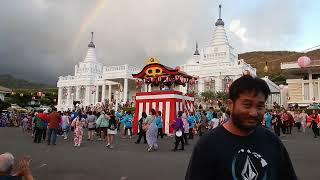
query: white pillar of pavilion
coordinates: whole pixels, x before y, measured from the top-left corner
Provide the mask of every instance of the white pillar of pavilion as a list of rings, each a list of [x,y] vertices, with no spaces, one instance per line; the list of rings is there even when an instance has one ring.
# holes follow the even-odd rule
[[[146,84],[144,84],[144,92],[148,92],[148,85]]]
[[[63,91],[63,87],[59,87],[58,92],[58,105],[61,105],[62,103],[62,99],[63,93],[62,95]]]
[[[152,91],[152,87],[150,83],[148,86],[148,88],[147,92],[151,92]]]
[[[123,102],[126,103],[128,99],[128,78],[124,78],[124,87],[123,91],[124,95],[123,98]]]
[[[95,101],[94,105],[96,105],[99,101],[99,85],[96,85],[95,99]]]
[[[67,100],[66,104],[69,105],[71,104],[71,87],[67,87]]]
[[[78,101],[80,100],[80,86],[76,86],[76,91],[75,100]]]
[[[105,95],[106,91],[105,93],[106,89],[106,86],[104,81],[104,84],[102,86],[102,95],[101,102],[104,103],[105,103]]]
[[[90,86],[88,85],[89,86],[85,86],[85,100],[84,105],[87,105],[85,106],[90,105]]]
[[[110,83],[108,86],[108,98],[110,104],[112,92],[112,86]]]

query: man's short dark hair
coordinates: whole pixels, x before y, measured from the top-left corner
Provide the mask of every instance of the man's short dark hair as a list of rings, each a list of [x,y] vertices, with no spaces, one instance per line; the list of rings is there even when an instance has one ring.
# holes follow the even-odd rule
[[[267,100],[268,97],[271,93],[269,88],[266,82],[263,80],[259,78],[250,76],[248,75],[246,75],[239,78],[232,83],[229,90],[229,99],[231,99],[233,101],[237,100],[242,93],[248,93],[252,92],[257,93],[255,94],[261,93],[265,96],[265,100]]]

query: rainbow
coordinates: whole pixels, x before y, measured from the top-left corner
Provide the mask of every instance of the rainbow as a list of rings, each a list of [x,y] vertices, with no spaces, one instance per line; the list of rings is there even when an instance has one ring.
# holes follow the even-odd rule
[[[91,24],[96,18],[99,14],[104,8],[107,0],[96,0],[95,6],[94,7],[90,12],[83,20],[80,26],[79,30],[72,39],[72,52],[77,48],[79,43],[81,39],[82,34],[86,32],[88,28]],[[89,33],[88,36],[89,38]]]

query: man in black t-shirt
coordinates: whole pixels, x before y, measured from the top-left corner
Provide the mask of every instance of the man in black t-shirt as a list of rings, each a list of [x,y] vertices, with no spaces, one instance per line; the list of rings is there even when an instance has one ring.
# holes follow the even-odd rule
[[[234,81],[229,90],[228,108],[231,114],[231,119],[222,125],[212,130],[201,138],[194,149],[185,178],[187,180],[280,180],[296,180],[297,178],[290,159],[285,147],[275,134],[267,129],[259,125],[262,120],[265,109],[265,103],[270,93],[269,87],[263,80],[249,76],[244,76]]]

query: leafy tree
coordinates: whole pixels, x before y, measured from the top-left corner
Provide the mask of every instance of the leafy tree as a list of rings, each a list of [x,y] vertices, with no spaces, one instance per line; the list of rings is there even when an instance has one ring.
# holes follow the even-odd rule
[[[228,98],[228,94],[222,91],[218,91],[216,94],[216,98],[222,100],[223,102],[227,102],[226,101]]]
[[[51,105],[53,104],[52,100],[46,97],[42,97],[40,100],[41,104],[50,106]]]
[[[1,113],[3,109],[4,110],[8,108],[9,106],[10,108],[10,103],[0,100],[0,111]]]
[[[203,97],[207,100],[212,100],[216,98],[216,93],[212,91],[203,91],[205,92],[201,92],[201,97]]]

